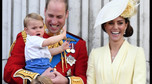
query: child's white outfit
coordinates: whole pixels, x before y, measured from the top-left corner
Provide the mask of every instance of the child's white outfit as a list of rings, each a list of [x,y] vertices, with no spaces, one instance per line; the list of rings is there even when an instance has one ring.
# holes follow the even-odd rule
[[[27,35],[25,47],[25,56],[26,64],[25,69],[29,71],[36,72],[40,74],[42,74],[48,67],[52,67],[51,66],[50,62],[51,54],[47,46],[46,47],[42,47],[42,44],[45,39],[46,38],[44,38],[37,36],[33,36]]]

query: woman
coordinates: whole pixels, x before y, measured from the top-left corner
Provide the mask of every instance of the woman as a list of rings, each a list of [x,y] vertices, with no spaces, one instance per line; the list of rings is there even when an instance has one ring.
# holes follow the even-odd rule
[[[108,44],[104,46],[99,48],[93,49],[92,50],[90,54],[88,62],[87,77],[87,84],[145,84],[146,82],[146,64],[144,52],[142,48],[140,47],[134,46],[128,43],[127,40],[124,39],[124,37],[128,37],[132,36],[133,32],[133,28],[131,27],[129,19],[135,12],[135,2],[130,0],[112,0],[112,1],[106,4],[100,11],[98,15],[96,20],[95,27],[96,27],[101,24],[103,30],[108,34],[109,38],[109,42]]]

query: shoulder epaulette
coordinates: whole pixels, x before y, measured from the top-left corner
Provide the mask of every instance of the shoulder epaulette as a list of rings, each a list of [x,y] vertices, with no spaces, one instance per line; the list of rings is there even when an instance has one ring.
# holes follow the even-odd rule
[[[27,35],[25,31],[23,30],[21,33],[24,41],[26,44],[26,39]]]

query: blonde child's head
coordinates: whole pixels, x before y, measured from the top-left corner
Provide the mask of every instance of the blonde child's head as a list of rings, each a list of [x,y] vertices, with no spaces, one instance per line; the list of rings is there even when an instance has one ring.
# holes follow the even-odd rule
[[[43,76],[38,76],[37,78],[32,80],[31,83],[32,84],[53,84],[50,78]]]
[[[24,20],[24,27],[27,27],[28,23],[31,19],[39,20],[42,21],[43,24],[43,17],[36,13],[31,13],[27,15]]]
[[[24,20],[24,29],[27,34],[31,36],[38,36],[43,37],[44,31],[44,26],[43,19],[39,14],[35,13],[31,13],[27,15]]]

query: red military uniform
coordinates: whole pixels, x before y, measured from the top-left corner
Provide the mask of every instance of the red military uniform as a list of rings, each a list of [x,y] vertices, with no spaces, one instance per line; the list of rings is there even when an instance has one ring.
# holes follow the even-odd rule
[[[86,42],[82,39],[81,38],[76,36],[69,33],[67,33],[67,40],[74,44],[74,48],[75,52],[69,52],[65,51],[61,54],[56,55],[58,56],[53,56],[52,60],[51,58],[51,63],[52,63],[54,68],[63,75],[65,76],[69,76],[70,82],[72,84],[76,84],[74,83],[81,84],[83,83],[86,84],[86,76],[87,62],[88,58],[86,46]],[[23,31],[17,35],[17,38],[12,48],[11,54],[8,60],[4,69],[4,81],[10,84],[18,84],[27,83],[27,79],[31,80],[35,78],[36,78],[37,75],[39,75],[38,73],[30,72],[24,69],[25,65],[25,61],[24,50],[26,39],[26,33]],[[44,36],[44,38],[48,38],[50,36],[45,33]],[[62,42],[58,43],[60,44],[64,43]]]

